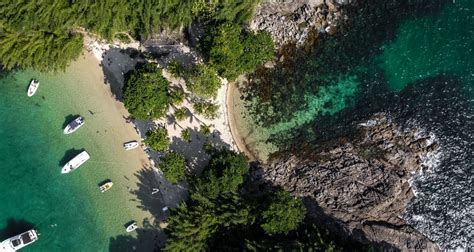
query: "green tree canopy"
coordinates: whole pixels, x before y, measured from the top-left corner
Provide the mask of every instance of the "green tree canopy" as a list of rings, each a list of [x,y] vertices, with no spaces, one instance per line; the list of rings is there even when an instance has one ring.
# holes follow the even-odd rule
[[[228,22],[242,24],[250,19],[259,1],[245,0],[234,1],[222,0],[209,1],[205,0],[148,0],[140,1],[118,0],[109,1],[104,0],[71,1],[59,0],[37,1],[15,0],[0,1],[0,41],[6,41],[0,45],[0,63],[7,66],[8,68],[19,67],[23,68],[32,67],[38,70],[53,70],[64,69],[68,63],[77,58],[80,52],[77,48],[82,48],[82,36],[76,34],[82,28],[108,40],[128,34],[137,39],[147,39],[154,33],[163,28],[174,29],[188,25],[204,13],[208,13],[207,17],[216,22]],[[8,52],[14,56],[8,56],[5,52]]]
[[[161,159],[161,161],[159,165],[160,168],[163,172],[166,179],[170,182],[174,184],[178,183],[178,182],[184,178],[186,169],[186,164],[184,156],[182,154],[175,152],[169,152],[165,157]]]
[[[165,151],[168,147],[170,143],[170,139],[169,139],[167,130],[164,128],[162,128],[161,127],[154,130],[151,130],[146,133],[146,138],[144,141],[145,144],[151,148],[156,151]]]
[[[221,76],[233,80],[241,74],[252,71],[259,65],[264,63],[272,59],[274,54],[274,45],[269,33],[254,33],[243,29],[238,25],[226,23],[221,25],[210,31],[201,44],[201,48],[209,52],[209,64],[214,67]]]
[[[196,95],[206,98],[215,98],[219,89],[221,86],[221,82],[217,75],[217,72],[211,67],[203,64],[199,64],[191,68],[191,69],[187,75],[187,86],[190,91]]]
[[[197,179],[193,182],[193,186],[195,194],[190,197],[195,197],[196,201],[199,198],[204,197],[204,199],[215,199],[221,194],[237,192],[238,188],[244,183],[244,176],[248,173],[249,169],[246,157],[240,154],[227,150],[222,150],[214,153],[208,166],[203,171],[201,177]]]
[[[131,73],[126,80],[123,91],[123,97],[124,105],[133,116],[139,119],[155,119],[164,116],[167,110],[169,102],[168,93],[168,88],[169,82],[162,76],[161,69],[151,63],[147,63],[140,66]]]
[[[305,217],[306,213],[306,209],[303,204],[301,200],[292,196],[286,191],[281,190],[274,194],[270,199],[269,205],[265,211],[263,211],[262,216],[264,222],[261,226],[267,234],[272,235],[282,233],[286,234],[290,231],[297,229],[298,227]]]

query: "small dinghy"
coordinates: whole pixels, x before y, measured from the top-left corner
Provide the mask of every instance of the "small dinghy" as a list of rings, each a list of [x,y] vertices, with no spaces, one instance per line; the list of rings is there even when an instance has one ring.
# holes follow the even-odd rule
[[[28,96],[29,97],[33,96],[36,92],[38,88],[40,83],[36,80],[35,79],[31,80],[31,81],[29,85],[27,94]]]
[[[131,232],[137,229],[138,227],[136,222],[134,221],[132,222],[126,226],[126,230],[127,232]]]
[[[130,141],[123,144],[124,149],[128,151],[129,150],[131,150],[137,148],[139,145],[137,141],[133,140],[134,141]]]
[[[113,185],[113,182],[109,180],[107,180],[103,182],[99,187],[100,192],[104,193],[105,192],[109,190]]]

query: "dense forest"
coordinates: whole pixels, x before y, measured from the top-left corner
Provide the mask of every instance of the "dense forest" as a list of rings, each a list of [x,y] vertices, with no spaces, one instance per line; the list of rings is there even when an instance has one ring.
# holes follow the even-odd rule
[[[306,217],[306,209],[301,200],[278,188],[274,188],[265,192],[253,193],[245,189],[248,184],[248,176],[250,168],[244,156],[228,150],[213,150],[211,152],[211,161],[199,177],[191,176],[187,178],[190,184],[190,199],[173,210],[169,219],[169,225],[166,230],[168,237],[165,250],[170,251],[270,251],[274,250],[287,251],[335,251],[339,250],[324,233],[311,224],[303,224]]]
[[[110,40],[123,32],[129,33],[133,38],[142,40],[148,38],[152,33],[164,28],[173,29],[189,25],[194,19],[203,18],[217,22],[228,22],[236,24],[244,24],[252,15],[259,1],[247,0],[216,0],[212,1],[202,0],[147,0],[139,1],[117,0],[112,1],[96,0],[75,1],[49,0],[32,1],[26,0],[0,1],[0,62],[5,69],[22,68],[33,68],[39,70],[47,71],[64,69],[70,62],[79,56],[83,42],[80,28],[84,28],[102,38]]]

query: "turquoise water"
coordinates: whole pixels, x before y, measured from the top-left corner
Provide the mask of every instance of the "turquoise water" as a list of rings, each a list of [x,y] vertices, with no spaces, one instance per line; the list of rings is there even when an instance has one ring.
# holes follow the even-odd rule
[[[267,148],[277,146],[279,150],[294,150],[309,143],[317,145],[320,141],[350,136],[353,132],[353,124],[378,112],[388,112],[401,126],[413,123],[421,129],[436,134],[443,153],[439,165],[416,177],[413,184],[419,194],[410,204],[404,217],[413,226],[443,247],[474,247],[472,212],[474,208],[471,198],[473,179],[472,173],[474,161],[474,110],[473,104],[474,92],[474,1],[467,0],[445,1],[401,1],[368,3],[364,10],[352,10],[351,26],[342,34],[325,38],[310,52],[302,52],[291,59],[292,64],[279,65],[267,71],[265,77],[253,79],[254,85],[247,86],[244,92],[246,110],[242,119],[247,121],[242,131],[249,136],[246,143],[253,143],[248,147]]]
[[[101,70],[97,66],[97,61],[81,61],[63,73],[47,74],[27,71],[3,74],[0,80],[0,169],[1,175],[0,180],[0,240],[35,226],[41,235],[38,241],[23,251],[104,251],[124,245],[123,241],[136,236],[127,234],[124,227],[125,223],[135,219],[141,225],[143,219],[151,216],[140,209],[141,205],[133,192],[138,189],[137,172],[146,162],[146,157],[139,152],[125,152],[122,147],[122,143],[138,137],[130,125],[125,125],[124,119],[117,108],[121,106],[110,97],[102,95],[109,87],[102,84]],[[81,150],[85,149],[92,158],[74,172],[64,175],[60,174],[61,166]],[[69,117],[75,115],[85,116],[86,124],[72,135],[63,135],[62,130]],[[35,96],[28,98],[25,91],[32,77],[39,79],[41,84]],[[114,183],[113,189],[101,195],[96,186],[105,179],[111,179]]]
[[[8,219],[23,220],[32,223],[41,233],[40,240],[33,246],[27,247],[25,251],[80,250],[84,249],[83,244],[76,241],[87,241],[89,248],[98,248],[102,245],[100,240],[102,231],[94,214],[95,209],[91,207],[90,200],[82,191],[82,179],[79,173],[68,176],[61,176],[59,162],[64,156],[67,149],[72,148],[80,149],[82,147],[63,135],[61,130],[62,122],[57,120],[61,115],[56,114],[50,103],[51,98],[44,87],[40,86],[38,93],[33,98],[29,98],[24,94],[31,74],[23,74],[19,73],[0,79],[0,140],[0,170],[2,175],[0,186],[0,200],[2,206],[0,210],[0,228],[4,228]],[[93,167],[87,163],[80,169],[89,169]]]

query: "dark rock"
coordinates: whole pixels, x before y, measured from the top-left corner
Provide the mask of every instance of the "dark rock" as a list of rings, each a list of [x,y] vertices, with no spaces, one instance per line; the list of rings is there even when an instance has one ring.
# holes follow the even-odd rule
[[[369,120],[358,125],[361,134],[348,141],[341,141],[319,145],[328,147],[319,147],[297,157],[293,155],[288,157],[274,160],[259,173],[260,181],[275,186],[281,186],[296,196],[307,199],[304,201],[308,207],[310,216],[318,222],[324,221],[320,216],[329,216],[337,221],[337,225],[330,226],[343,237],[350,237],[361,242],[376,244],[383,249],[392,248],[397,248],[401,250],[422,249],[430,251],[439,250],[438,246],[408,225],[402,217],[408,204],[414,195],[409,182],[412,174],[422,169],[422,159],[437,151],[431,135],[422,133],[416,128],[409,129],[403,128],[390,120],[388,115],[381,113],[375,115]]]

